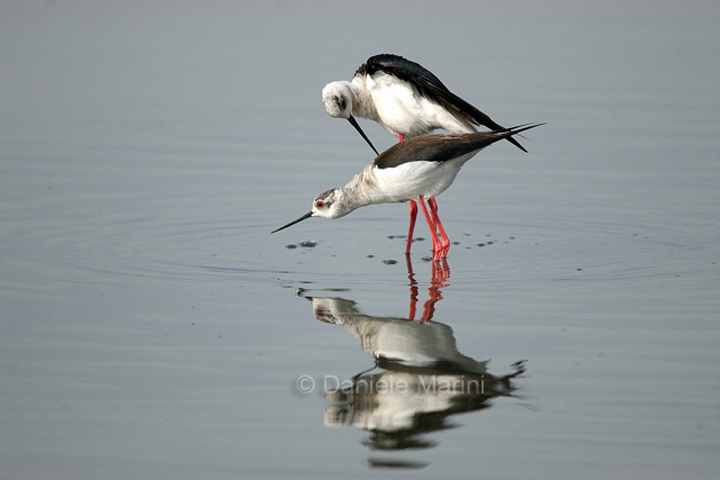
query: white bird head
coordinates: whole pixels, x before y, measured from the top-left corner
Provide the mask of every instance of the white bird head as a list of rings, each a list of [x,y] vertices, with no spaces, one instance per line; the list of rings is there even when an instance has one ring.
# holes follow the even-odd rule
[[[351,124],[374,151],[377,156],[379,153],[357,122],[355,118],[352,114],[353,108],[353,103],[356,93],[351,82],[345,81],[335,81],[326,85],[322,91],[323,103],[326,110],[329,115],[335,118],[343,118],[348,120]]]
[[[346,200],[345,191],[341,188],[335,188],[324,192],[316,196],[313,202],[312,212],[312,216],[332,219],[341,217],[346,215],[357,208],[357,206],[351,205]]]
[[[329,115],[335,118],[339,118],[350,119],[353,105],[353,93],[350,82],[344,81],[337,81],[329,83],[325,86],[322,92],[323,103],[326,110]]]

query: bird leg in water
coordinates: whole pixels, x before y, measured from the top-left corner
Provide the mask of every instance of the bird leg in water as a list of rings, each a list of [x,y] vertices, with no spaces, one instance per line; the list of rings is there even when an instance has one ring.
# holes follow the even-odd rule
[[[429,213],[425,205],[424,200],[422,196],[418,197],[418,202],[422,209],[428,225],[430,230],[432,243],[433,255],[433,260],[437,260],[440,258],[442,249],[443,247],[437,233],[437,228],[435,222]]]
[[[438,213],[438,208],[437,203],[434,197],[428,200],[428,205],[430,209],[433,220],[437,227],[439,231],[440,235],[442,239],[442,244],[441,257],[446,257],[449,250],[450,245],[450,241],[439,218]]]
[[[406,249],[405,254],[408,255],[410,254],[414,230],[418,209],[417,204],[414,200],[410,200],[410,220],[408,233],[407,238]]]

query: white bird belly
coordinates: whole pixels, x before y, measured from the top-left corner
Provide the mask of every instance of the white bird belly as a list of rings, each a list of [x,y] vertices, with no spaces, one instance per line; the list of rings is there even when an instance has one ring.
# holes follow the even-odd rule
[[[371,194],[374,201],[378,203],[393,202],[400,202],[417,199],[421,196],[427,199],[437,196],[450,186],[460,169],[461,164],[454,162],[440,162],[423,161],[419,162],[410,162],[391,168],[374,168],[372,172],[374,188]]]
[[[431,133],[435,129],[441,128],[454,133],[472,133],[475,129],[461,122],[439,104],[422,96],[410,85],[394,76],[383,73],[378,73],[366,79],[366,88],[370,93],[376,108],[380,123],[390,132],[396,135],[399,133],[405,136],[410,137]]]

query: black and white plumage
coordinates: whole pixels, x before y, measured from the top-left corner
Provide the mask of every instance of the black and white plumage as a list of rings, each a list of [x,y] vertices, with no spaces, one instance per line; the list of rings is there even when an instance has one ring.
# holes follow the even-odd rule
[[[453,93],[432,73],[420,65],[397,55],[382,54],[371,57],[357,69],[351,81],[338,81],[327,84],[322,93],[325,109],[331,117],[348,119],[377,153],[374,147],[357,123],[355,116],[375,121],[401,140],[430,133],[437,129],[443,129],[453,133],[473,133],[480,127],[485,127],[493,131],[500,131],[505,129],[478,109]],[[508,137],[509,141],[522,150],[526,151],[514,138]]]
[[[314,199],[312,210],[303,216],[271,232],[275,233],[310,217],[339,218],[358,208],[373,204],[410,201],[419,201],[431,231],[434,259],[445,257],[451,244],[440,222],[434,197],[442,193],[451,185],[462,166],[484,148],[500,140],[507,139],[526,130],[542,125],[542,123],[519,126],[494,132],[476,132],[467,134],[427,135],[412,138],[394,145],[377,157],[346,185],[323,192]],[[427,199],[430,206],[431,214],[426,209],[422,199]],[[441,238],[436,234],[439,229]]]

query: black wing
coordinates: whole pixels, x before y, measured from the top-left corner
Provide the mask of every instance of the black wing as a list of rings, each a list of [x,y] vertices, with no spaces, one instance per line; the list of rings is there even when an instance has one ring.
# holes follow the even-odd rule
[[[396,167],[407,162],[420,161],[444,162],[484,148],[500,140],[513,138],[512,136],[527,130],[545,124],[543,123],[523,125],[495,132],[479,132],[468,134],[440,135],[427,135],[411,138],[393,145],[374,160],[375,167],[382,169]]]
[[[428,86],[434,86],[449,93],[447,87],[431,72],[420,65],[401,56],[390,54],[381,54],[370,57],[365,64],[361,65],[355,73],[356,76],[372,75],[379,71],[383,71],[411,84],[424,96],[437,101],[432,91]]]
[[[355,75],[371,75],[379,71],[387,73],[409,83],[424,97],[434,101],[447,110],[460,121],[469,127],[473,125],[486,127],[492,130],[506,130],[487,115],[450,91],[437,77],[424,67],[401,56],[390,54],[380,54],[369,58],[355,73]],[[510,136],[509,141],[525,152],[528,152],[522,145]]]

